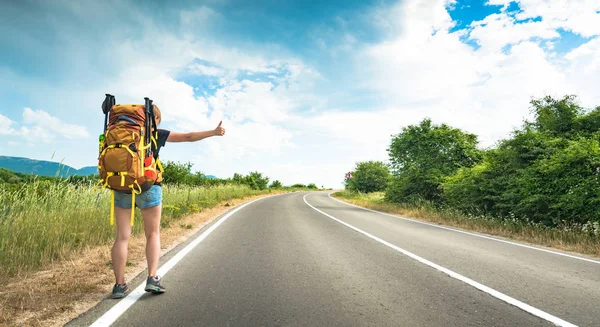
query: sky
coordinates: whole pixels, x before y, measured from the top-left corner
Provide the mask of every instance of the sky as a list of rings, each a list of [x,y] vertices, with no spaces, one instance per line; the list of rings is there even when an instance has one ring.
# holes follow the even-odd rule
[[[481,148],[492,147],[531,117],[529,101],[533,98],[574,94],[583,108],[600,107],[600,2],[596,0],[457,0],[297,1],[287,0],[125,1],[40,1],[12,0],[0,2],[0,136],[0,154],[63,162],[76,168],[97,164],[97,141],[105,120],[100,108],[106,92],[115,95],[118,103],[143,103],[144,96],[152,98],[163,114],[162,128],[177,132],[212,130],[222,121],[227,134],[193,143],[168,143],[161,151],[162,161],[191,162],[194,170],[222,178],[257,171],[286,185],[301,183],[336,188],[342,187],[345,173],[352,170],[358,162],[373,160],[387,161],[389,141],[404,128],[428,118],[476,134]]]

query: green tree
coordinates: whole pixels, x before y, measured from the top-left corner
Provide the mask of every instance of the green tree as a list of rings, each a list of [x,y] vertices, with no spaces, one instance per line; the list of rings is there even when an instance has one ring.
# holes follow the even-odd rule
[[[350,184],[351,189],[366,193],[381,191],[385,190],[390,177],[390,172],[386,164],[380,161],[368,161],[357,163]]]
[[[269,187],[275,189],[283,188],[282,187],[282,185],[280,181],[276,180],[274,181],[273,181]]]
[[[532,124],[538,131],[550,133],[554,135],[562,135],[574,132],[577,128],[577,118],[583,113],[583,109],[575,102],[576,98],[574,95],[567,95],[561,99],[557,100],[549,96],[544,97],[540,99],[533,99],[529,102],[532,106],[532,111],[535,116],[535,120]]]
[[[234,173],[234,175],[232,179],[232,182],[236,184],[243,184],[245,183],[244,176],[240,174],[236,173]]]
[[[253,189],[259,190],[263,190],[266,189],[269,181],[269,178],[256,171],[255,172],[251,172],[246,176],[245,176],[243,180],[245,184],[249,186]]]
[[[481,160],[482,152],[477,147],[477,136],[449,126],[445,124],[435,126],[430,119],[425,119],[418,125],[411,125],[403,128],[402,132],[394,136],[388,149],[393,177],[389,187],[386,191],[386,197],[389,201],[400,202],[418,198],[434,201],[441,200],[441,192],[440,185],[446,177],[452,175],[460,168],[473,166]]]
[[[163,180],[165,184],[184,184],[188,181],[188,177],[191,173],[192,163],[189,162],[185,163],[177,163],[168,161],[162,164],[164,170],[163,175]]]
[[[311,183],[307,185],[307,188],[310,189],[317,189],[319,188],[315,185],[317,184]]]
[[[576,121],[576,125],[578,132],[583,135],[587,135],[592,134],[600,130],[600,107],[596,107],[595,109],[590,112],[585,114],[578,117]]]

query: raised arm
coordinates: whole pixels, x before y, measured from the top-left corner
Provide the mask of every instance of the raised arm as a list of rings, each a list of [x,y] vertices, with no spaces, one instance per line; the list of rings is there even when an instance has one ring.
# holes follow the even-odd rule
[[[222,136],[225,134],[225,130],[222,126],[222,120],[214,130],[195,132],[185,133],[181,133],[171,132],[167,138],[167,142],[195,142],[209,137],[216,136]]]

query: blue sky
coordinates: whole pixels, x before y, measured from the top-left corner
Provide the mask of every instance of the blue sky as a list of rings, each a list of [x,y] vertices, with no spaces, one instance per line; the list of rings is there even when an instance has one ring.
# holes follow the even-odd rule
[[[600,96],[594,86],[600,82],[600,4],[589,1],[563,7],[540,0],[485,0],[321,1],[310,5],[303,1],[244,1],[224,0],[167,2],[163,1],[64,1],[3,2],[0,6],[0,41],[4,48],[0,55],[0,133],[5,141],[0,146],[0,154],[61,161],[78,168],[96,163],[96,142],[103,121],[100,106],[105,92],[115,94],[119,102],[140,102],[149,95],[164,112],[163,128],[182,132],[212,129],[222,120],[228,135],[191,144],[168,144],[162,153],[163,160],[192,161],[196,170],[222,177],[257,170],[286,184],[300,182],[340,188],[345,173],[361,160],[386,160],[390,136],[426,117],[478,134],[481,148],[492,146],[528,117],[531,96],[577,94],[585,107],[600,106]]]

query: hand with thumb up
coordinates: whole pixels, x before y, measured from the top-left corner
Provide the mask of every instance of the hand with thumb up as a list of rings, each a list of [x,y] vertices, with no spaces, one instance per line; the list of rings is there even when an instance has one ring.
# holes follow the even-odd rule
[[[215,136],[223,136],[225,133],[225,128],[222,127],[222,121],[220,121],[219,125],[215,128],[214,133]]]

